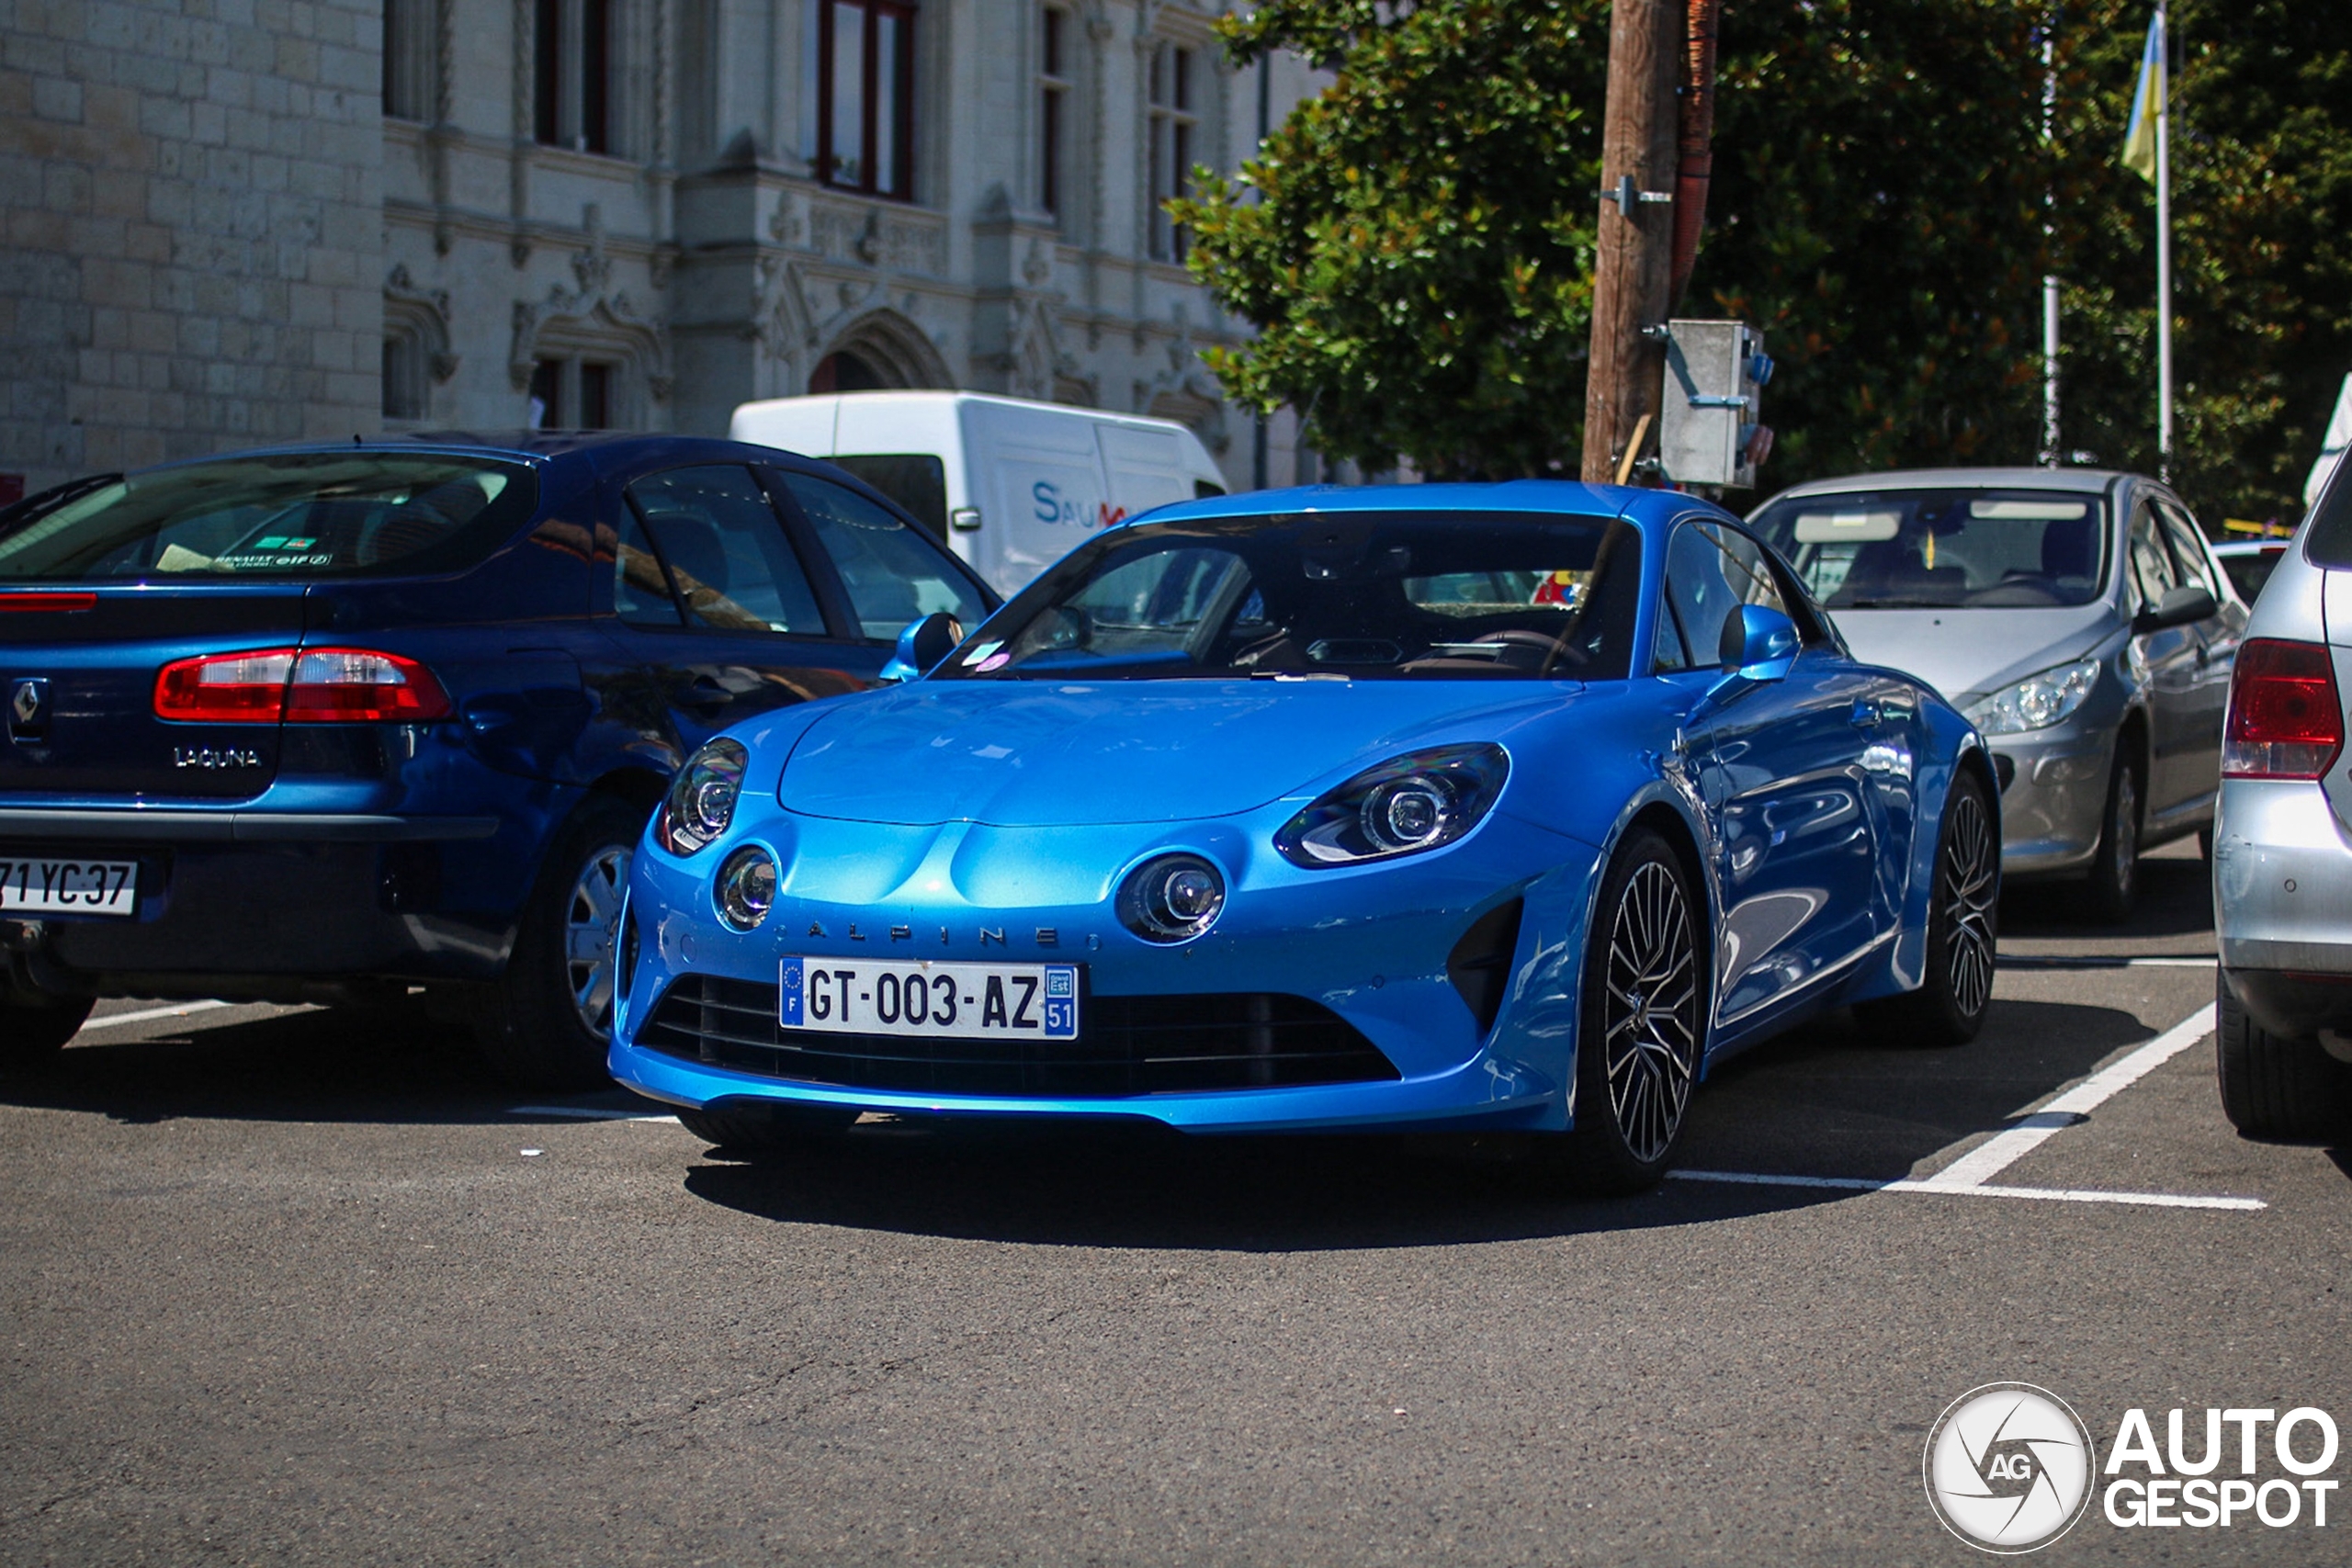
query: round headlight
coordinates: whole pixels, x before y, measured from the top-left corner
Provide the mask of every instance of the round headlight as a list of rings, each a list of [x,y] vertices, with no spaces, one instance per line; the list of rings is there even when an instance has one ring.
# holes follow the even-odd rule
[[[722,920],[733,930],[749,932],[760,926],[773,907],[777,885],[777,867],[766,850],[753,844],[738,850],[722,863],[716,884],[717,903]]]
[[[1214,863],[1198,855],[1181,853],[1159,856],[1140,867],[1126,879],[1118,900],[1121,921],[1146,941],[1160,943],[1182,942],[1203,934],[1215,921],[1227,901],[1224,878]]]
[[[1455,808],[1453,793],[1444,781],[1424,774],[1417,774],[1378,785],[1365,795],[1360,820],[1364,835],[1382,850],[1394,852],[1422,848],[1445,837],[1453,825]]]
[[[663,848],[677,855],[692,855],[724,834],[730,825],[748,763],[748,752],[740,742],[722,738],[708,743],[692,756],[674,780],[656,821],[656,837]]]

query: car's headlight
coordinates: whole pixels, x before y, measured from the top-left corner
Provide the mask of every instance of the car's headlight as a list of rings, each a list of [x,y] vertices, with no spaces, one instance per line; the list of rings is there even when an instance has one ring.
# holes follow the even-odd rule
[[[673,854],[690,856],[722,836],[731,823],[748,761],[748,752],[740,742],[721,738],[701,747],[679,773],[656,818],[655,840]]]
[[[1420,852],[1453,842],[1469,831],[1498,799],[1509,771],[1509,757],[1500,746],[1486,744],[1437,748],[1408,753],[1359,774],[1317,800],[1289,821],[1275,837],[1276,849],[1292,863],[1306,868],[1327,868]]]
[[[2013,734],[2045,728],[2066,719],[2080,707],[2096,687],[2102,662],[2094,658],[2046,671],[1998,691],[1972,706],[1965,715],[1985,736]]]

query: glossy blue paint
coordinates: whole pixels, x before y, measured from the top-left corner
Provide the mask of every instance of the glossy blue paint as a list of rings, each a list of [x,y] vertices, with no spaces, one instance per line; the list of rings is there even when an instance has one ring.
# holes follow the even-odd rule
[[[435,575],[367,575],[268,581],[162,576],[68,582],[0,578],[0,691],[20,677],[51,681],[56,717],[37,739],[0,738],[0,852],[138,859],[138,914],[130,919],[43,915],[21,979],[57,990],[152,989],[298,998],[358,980],[489,980],[502,974],[535,877],[563,823],[594,792],[649,810],[684,755],[728,722],[870,684],[892,650],[849,619],[838,577],[780,484],[771,502],[827,613],[824,637],[636,626],[615,615],[613,576],[628,483],[651,472],[702,464],[821,476],[888,508],[889,502],[836,468],[766,448],[688,437],[560,434],[421,436],[285,452],[443,452],[504,458],[526,468],[537,495],[511,535],[472,566]],[[158,719],[153,692],[164,664],[203,654],[291,646],[364,648],[420,660],[450,695],[451,716],[418,724],[195,724]],[[61,612],[11,610],[10,596],[62,588],[87,592],[88,607]],[[715,705],[694,682],[727,677]],[[226,760],[218,767],[180,764],[197,752]]]
[[[1583,966],[1602,873],[1627,831],[1648,823],[1681,841],[1698,875],[1717,963],[1709,1063],[1826,1008],[1920,983],[1936,826],[1954,770],[1982,745],[1967,723],[1917,681],[1854,663],[1818,612],[1798,601],[1809,628],[1754,608],[1742,644],[1758,656],[1741,671],[1635,669],[1619,680],[920,679],[884,692],[812,704],[732,729],[752,757],[732,825],[719,840],[684,858],[647,840],[631,874],[637,950],[609,1062],[618,1079],[688,1108],[745,1100],[953,1114],[1140,1115],[1193,1131],[1470,1125],[1556,1130],[1570,1124]],[[1316,1001],[1362,1033],[1397,1073],[1379,1081],[1096,1096],[950,1092],[805,1081],[653,1047],[648,1029],[669,987],[688,975],[773,987],[782,956],[1080,962],[1091,999],[1272,993]],[[1546,481],[1275,491],[1163,507],[1083,547],[1072,562],[1163,524],[1318,513],[1507,512],[1623,518],[1643,549],[1634,648],[1648,651],[1670,622],[1663,604],[1668,538],[1688,519],[1736,528],[1729,515],[1685,495]],[[1306,870],[1275,852],[1274,836],[1302,807],[1370,766],[1419,748],[1478,743],[1504,748],[1510,775],[1491,813],[1445,848],[1352,865]],[[1224,875],[1228,901],[1208,934],[1174,947],[1144,941],[1119,921],[1115,895],[1133,868],[1171,851],[1205,856]],[[1448,955],[1484,916],[1516,900],[1522,911],[1501,1002],[1488,1028],[1448,973]],[[714,916],[713,875],[742,843],[764,845],[783,868],[774,912],[756,932],[729,931]],[[1031,614],[1033,588],[968,637],[960,659]]]

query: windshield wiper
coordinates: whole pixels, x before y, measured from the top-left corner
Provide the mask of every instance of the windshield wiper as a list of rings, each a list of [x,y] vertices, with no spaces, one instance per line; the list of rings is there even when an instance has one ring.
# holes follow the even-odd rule
[[[1960,607],[1956,603],[1918,598],[1891,598],[1855,599],[1840,608],[1855,609],[1902,608],[1951,608]]]

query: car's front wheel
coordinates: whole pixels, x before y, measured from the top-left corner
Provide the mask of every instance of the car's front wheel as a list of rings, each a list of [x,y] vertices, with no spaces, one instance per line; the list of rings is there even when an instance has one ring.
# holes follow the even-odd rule
[[[57,996],[45,992],[28,992],[0,977],[0,1071],[17,1073],[34,1072],[52,1064],[64,1044],[78,1032],[94,1007],[94,998]]]
[[[1628,835],[1609,867],[1588,942],[1577,1056],[1574,1123],[1556,1152],[1566,1175],[1589,1192],[1623,1193],[1645,1190],[1663,1178],[1683,1132],[1704,1048],[1709,1013],[1709,973],[1702,903],[1679,858],[1663,836],[1643,828]]]
[[[2330,1056],[2316,1039],[2275,1034],[2264,1029],[2248,1014],[2223,976],[2217,980],[2217,1078],[2224,1112],[2240,1134],[2256,1138],[2300,1139],[2331,1137],[2352,1126],[2352,1069]]]
[[[616,798],[600,795],[584,801],[560,829],[527,904],[505,976],[484,999],[478,1031],[484,1055],[500,1075],[518,1087],[546,1089],[594,1089],[610,1084],[606,1063],[614,1010],[616,944],[632,858],[645,813]]]
[[[2143,788],[2139,761],[2120,748],[2103,811],[2100,840],[2091,866],[2085,893],[2088,914],[2097,923],[2120,924],[2130,919],[2136,906],[2140,881],[2139,864]]]
[[[1956,774],[1948,795],[1939,834],[1928,916],[1926,971],[1918,989],[1856,1006],[1857,1019],[1880,1037],[1905,1043],[1937,1046],[1960,1045],[1976,1037],[1990,1006],[1996,948],[2001,857],[1996,821],[1986,788],[1972,772]]]

